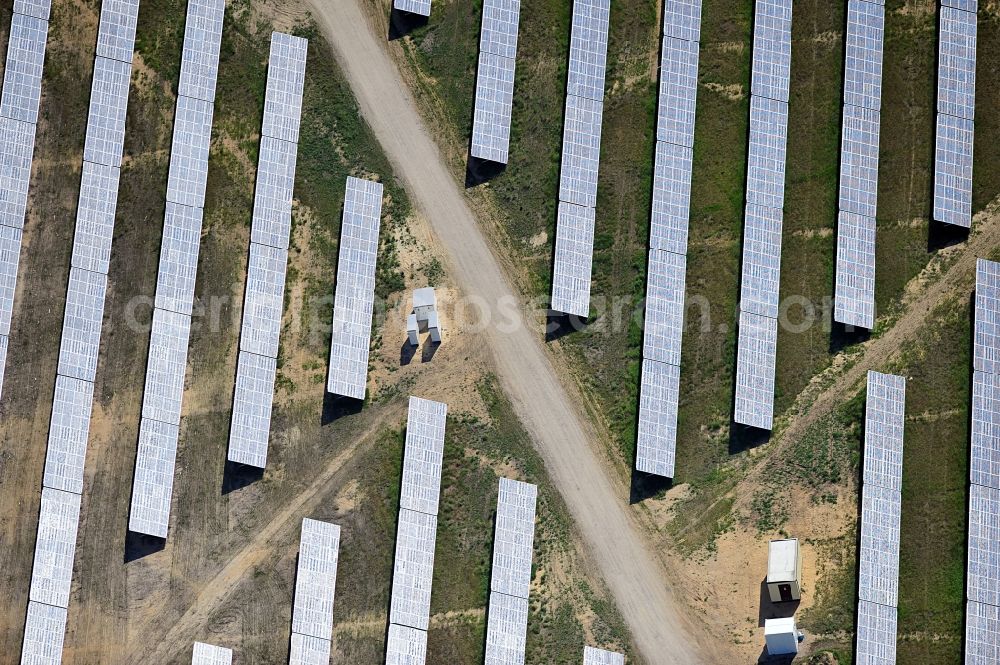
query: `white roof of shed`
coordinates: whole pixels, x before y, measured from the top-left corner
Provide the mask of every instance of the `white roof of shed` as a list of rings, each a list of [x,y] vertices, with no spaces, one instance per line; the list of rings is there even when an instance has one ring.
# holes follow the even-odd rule
[[[795,581],[798,558],[798,539],[786,539],[784,540],[772,540],[769,544],[768,570],[767,583]]]
[[[424,287],[413,291],[413,307],[415,308],[429,306],[436,307],[436,297],[434,289],[431,287]]]

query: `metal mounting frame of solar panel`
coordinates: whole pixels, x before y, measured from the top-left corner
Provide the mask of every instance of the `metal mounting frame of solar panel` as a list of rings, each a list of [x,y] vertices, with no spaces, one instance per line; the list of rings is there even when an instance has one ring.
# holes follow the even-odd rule
[[[277,248],[252,242],[250,248],[240,341],[240,350],[276,359],[278,354],[284,298],[287,263],[287,250]]]
[[[970,480],[973,484],[1000,489],[1000,375],[976,371],[973,374],[970,470]]]
[[[128,99],[132,66],[128,63],[104,57],[97,57],[95,60],[90,103],[84,149],[84,160],[115,167],[121,166]]]
[[[427,17],[429,17],[431,12],[431,0],[394,0],[394,9]]]
[[[867,378],[867,392],[865,422],[863,482],[867,485],[873,484],[897,490],[901,490],[905,417],[905,377],[869,371]]]
[[[971,226],[972,208],[972,193],[974,121],[937,113],[935,153],[934,206],[934,219],[940,222],[952,224],[967,228]]]
[[[388,630],[385,665],[424,665],[426,661],[427,635],[425,631],[397,624],[390,624]]]
[[[855,106],[845,105],[843,109],[842,121],[840,178],[839,183],[839,209],[869,217],[876,217],[878,178],[880,121],[880,112]]]
[[[901,495],[899,490],[864,482],[862,489],[861,533],[859,553],[859,599],[893,607],[897,606],[898,594]]]
[[[471,156],[503,164],[508,163],[515,67],[515,59],[481,51],[479,57],[471,145]]]
[[[209,154],[212,130],[213,103],[185,96],[179,96],[176,103],[173,134],[167,185],[167,201],[199,208],[204,206]]]
[[[488,53],[512,60],[516,58],[520,8],[520,0],[484,0],[481,24],[480,53]],[[513,73],[513,62],[510,67]]]
[[[625,655],[588,646],[584,646],[584,652],[583,665],[625,665]]]
[[[225,0],[188,0],[178,91],[179,95],[200,99],[212,103],[215,98],[221,40],[224,18]]]
[[[558,208],[551,299],[551,310],[585,318],[589,315],[589,309],[595,214],[594,208],[580,206],[560,201]]]
[[[745,214],[742,256],[740,306],[741,311],[774,318],[778,318],[782,231],[782,210],[748,203],[746,207]]]
[[[291,635],[289,660],[287,665],[329,665],[332,647],[331,640],[318,638],[293,632]]]
[[[153,314],[141,416],[169,424],[179,425],[182,405],[191,319],[188,315],[155,308]]]
[[[11,21],[2,92],[0,96],[0,116],[32,123],[37,122],[48,27],[48,22],[43,19],[16,13],[12,15]]]
[[[20,229],[0,225],[0,335],[9,335],[13,310],[20,253],[22,234]]]
[[[27,204],[28,191],[35,140],[35,125],[28,123],[0,116],[0,224],[16,228],[23,228]]]
[[[438,508],[447,414],[447,404],[410,396],[409,401],[400,500],[401,508],[437,516]]]
[[[272,410],[277,359],[240,351],[238,361],[227,460],[259,468],[265,468]]]
[[[971,484],[970,489],[967,557],[967,599],[1000,607],[1000,490]]]
[[[655,249],[651,249],[648,256],[647,278],[644,319],[643,358],[679,366],[681,361],[681,346],[684,323],[685,299],[686,259],[684,255]]]
[[[81,183],[77,209],[71,265],[74,267],[106,275],[109,269],[118,194],[120,170],[115,167],[84,161],[82,167]]]
[[[57,374],[54,392],[42,486],[82,494],[84,471],[93,401],[94,386],[92,382]]]
[[[484,665],[524,665],[529,608],[527,598],[520,598],[493,591],[490,595],[486,634],[486,644]]]
[[[592,208],[596,206],[599,169],[603,110],[603,103],[573,95],[567,95],[566,100],[561,159],[559,200]]]
[[[1000,263],[978,257],[976,265],[976,275],[974,317],[973,365],[975,370],[1000,375]]]
[[[231,665],[232,661],[232,650],[227,648],[199,642],[195,642],[193,646],[192,657],[192,665]]]
[[[497,506],[490,587],[492,591],[515,597],[528,598],[531,579],[537,493],[536,485],[500,477]]]
[[[30,588],[30,600],[62,608],[68,607],[72,578],[81,502],[80,494],[44,487],[42,491]]]
[[[700,42],[700,35],[702,4],[702,0],[664,0],[663,9],[663,35],[695,42]]]
[[[777,334],[777,320],[745,311],[740,313],[738,336],[734,421],[740,424],[767,430],[771,429],[773,421],[774,386]]]
[[[71,267],[69,277],[57,372],[62,375],[93,382],[96,374],[107,285],[107,276],[102,274]]]
[[[651,249],[664,250],[679,254],[687,254],[687,249],[690,208],[693,149],[661,141],[657,141],[655,152],[649,245]]]
[[[140,424],[138,444],[129,515],[129,531],[165,539],[168,533],[179,426],[142,417]]]
[[[14,0],[13,7],[14,14],[20,14],[37,18],[48,21],[50,16],[51,0]]]
[[[884,5],[866,0],[848,0],[848,17],[845,50],[845,64],[843,101],[845,105],[861,107],[876,111],[880,111],[882,91],[882,72],[884,41]]]
[[[390,623],[404,625],[426,631],[428,627],[433,575],[437,522],[437,516],[401,508],[399,512],[389,617]]]
[[[842,210],[838,215],[837,236],[837,257],[835,285],[834,321],[871,330],[874,325],[875,313],[875,254],[876,224],[875,219]]]
[[[791,46],[792,0],[755,0],[751,84],[751,94],[787,103],[789,98]]]
[[[691,148],[694,144],[694,132],[698,79],[699,43],[678,38],[664,37],[662,43],[658,100],[657,140]]]
[[[643,363],[640,389],[636,465],[638,471],[669,478],[674,476],[676,446],[680,372],[679,366],[666,364],[644,358]]]
[[[251,230],[251,242],[267,245],[282,249],[288,248],[291,225],[291,205],[294,193],[297,151],[296,144],[274,138],[263,136],[260,143],[260,152],[255,190]]]
[[[604,95],[610,13],[610,0],[574,0],[572,18],[569,61],[566,92],[568,96],[576,96],[595,101],[603,101]]]
[[[307,39],[273,31],[271,40],[262,127],[262,135],[297,143],[299,134],[308,43]]]
[[[135,37],[139,5],[139,0],[102,0],[96,54],[100,57],[110,58],[131,64],[133,58]]]
[[[327,640],[331,640],[333,629],[333,613],[341,531],[339,525],[306,518],[302,520],[292,616],[292,632]]]
[[[788,110],[787,103],[752,95],[750,102],[750,118],[746,196],[747,203],[779,209],[783,208],[784,200]]]
[[[29,601],[22,644],[21,665],[57,665],[61,663],[67,619],[67,609]]]
[[[975,104],[977,22],[977,14],[945,6],[941,6],[940,13],[938,63],[937,112],[970,120],[974,120]]]
[[[966,605],[965,652],[965,665],[993,665],[1000,662],[1000,607],[976,602],[968,601]]]
[[[171,311],[190,316],[192,315],[203,217],[203,209],[167,202],[165,212],[156,286],[155,304],[157,308]]]
[[[896,662],[897,608],[860,600],[857,607],[856,656],[855,662],[859,665],[891,665]]]

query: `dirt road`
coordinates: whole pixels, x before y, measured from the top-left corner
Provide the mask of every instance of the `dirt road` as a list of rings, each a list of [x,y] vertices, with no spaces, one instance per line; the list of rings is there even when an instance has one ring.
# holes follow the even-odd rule
[[[593,558],[610,589],[644,658],[652,665],[728,662],[704,630],[681,612],[682,608],[665,578],[665,572],[641,532],[637,520],[627,507],[627,489],[606,471],[590,443],[594,433],[564,389],[538,334],[522,324],[502,333],[492,326],[486,335],[495,359],[498,375],[521,420],[532,435],[552,477],[574,517]],[[376,33],[356,0],[310,0],[316,19],[332,45],[357,98],[361,109],[416,205],[429,220],[441,246],[449,253],[450,272],[469,296],[489,305],[495,320],[503,320],[498,304],[517,302],[512,289],[490,249],[465,198],[419,116],[411,96],[385,48],[386,35]]]

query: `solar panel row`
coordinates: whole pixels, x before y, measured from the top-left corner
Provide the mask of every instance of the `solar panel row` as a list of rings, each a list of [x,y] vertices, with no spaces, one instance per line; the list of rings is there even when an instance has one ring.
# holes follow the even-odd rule
[[[374,297],[375,277],[378,250],[383,186],[379,183],[349,176],[346,186],[339,252],[327,386],[327,392],[363,400],[366,392]]]
[[[586,318],[589,312],[595,213],[600,153],[610,8],[610,0],[575,0],[573,6],[560,173],[559,204],[556,227],[556,243],[550,308],[554,311]]]
[[[193,647],[192,658],[192,665],[231,665],[232,661],[232,650],[227,648],[199,642],[195,642]]]
[[[691,178],[698,76],[701,0],[665,0],[657,116],[657,139],[655,156],[644,323],[643,358],[640,388],[636,465],[637,471],[668,477],[674,474],[677,416],[686,273],[686,261],[691,190]]]
[[[224,13],[224,0],[189,0],[188,4],[166,194],[166,202],[153,317],[144,391],[129,521],[130,531],[162,538],[167,538],[178,437],[201,233],[214,107],[214,98]]]
[[[966,227],[971,226],[972,202],[972,162],[974,130],[977,23],[977,2],[957,1],[942,3],[939,14],[937,116],[935,150],[934,219],[940,222]]]
[[[22,649],[21,664],[41,665],[61,662],[73,568],[96,371],[107,286],[107,276],[121,160],[138,0],[103,0],[99,27],[75,232],[45,464],[28,610]],[[25,214],[50,3],[44,0],[19,0],[15,3],[0,112],[0,226],[0,347],[5,358],[17,269],[17,258]]]
[[[585,645],[583,665],[625,665],[625,656],[622,654],[588,646]]]
[[[3,382],[21,246],[21,230],[24,224],[40,96],[50,8],[50,0],[15,0],[9,33],[2,91],[0,95],[0,388]]]
[[[507,164],[508,158],[515,66],[520,7],[520,0],[485,0],[483,7],[479,62],[478,66],[471,147],[471,155],[477,158]]]
[[[329,662],[333,625],[333,612],[340,539],[340,529],[338,525],[305,518],[302,522],[292,619],[292,640],[290,664],[299,663],[303,665],[318,662]]]
[[[856,637],[857,658],[859,662],[895,663],[896,611],[898,593],[903,436],[905,409],[905,377],[868,371],[864,438],[864,456],[860,523],[858,627]]]
[[[273,31],[271,42],[252,225],[235,392],[227,457],[228,461],[265,468],[283,306],[295,168],[308,44],[306,39]]]
[[[738,338],[734,419],[736,423],[761,429],[772,429],[773,423],[774,385],[787,138],[789,81],[790,73],[792,0],[755,0],[747,176],[741,279],[740,316]]]
[[[882,66],[884,42],[884,5],[867,0],[849,0],[845,61],[844,100],[842,125],[839,212],[837,230],[837,256],[834,319],[843,324],[870,329],[874,326],[875,219],[877,202]]]
[[[411,396],[409,402],[400,496],[400,508],[437,516],[440,490],[447,408],[446,404]]]
[[[487,620],[486,647],[486,663],[497,665],[523,665],[525,660],[525,645],[527,628],[529,587],[531,579],[535,513],[538,489],[535,485],[500,477],[496,519],[493,560],[490,587],[490,602]]]
[[[431,6],[431,0],[394,0],[393,6],[396,10],[415,14],[427,17],[430,16]]]

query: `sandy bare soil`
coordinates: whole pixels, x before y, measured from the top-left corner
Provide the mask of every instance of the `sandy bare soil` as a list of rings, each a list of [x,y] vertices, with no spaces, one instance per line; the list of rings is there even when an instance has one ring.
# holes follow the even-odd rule
[[[592,445],[593,429],[574,404],[543,346],[540,332],[524,324],[504,328],[488,327],[485,333],[505,392],[511,397],[518,414],[535,440],[553,478],[575,518],[596,563],[613,594],[643,656],[651,663],[727,662],[727,656],[702,626],[687,618],[670,585],[668,572],[659,564],[634,514],[627,508],[627,489],[607,470]],[[312,0],[312,6],[320,26],[332,44],[366,118],[419,209],[427,216],[441,245],[448,251],[449,271],[462,286],[467,296],[478,298],[499,322],[507,319],[502,304],[519,302],[483,235],[458,184],[450,174],[384,46],[386,37],[373,28],[356,0]]]

